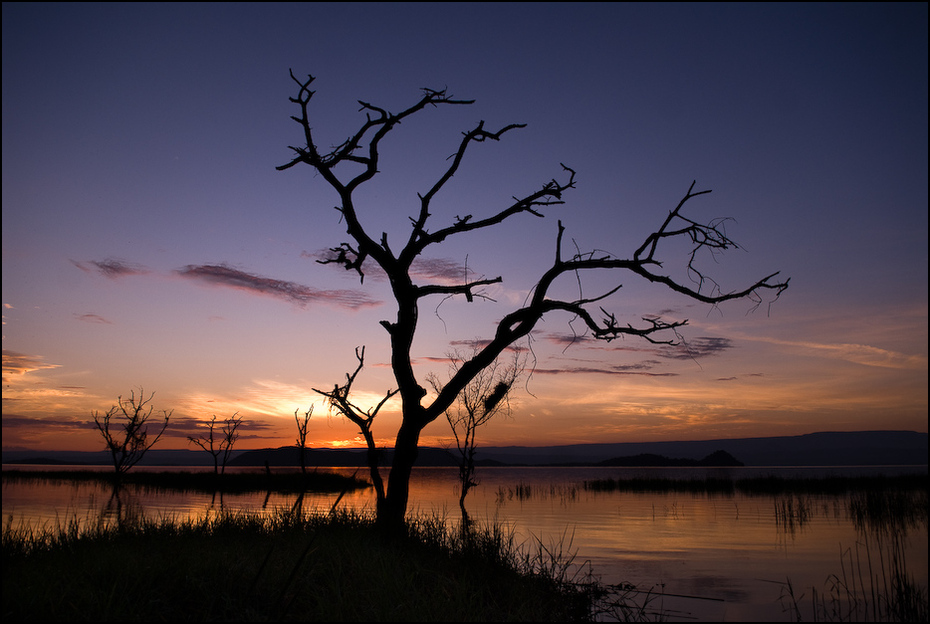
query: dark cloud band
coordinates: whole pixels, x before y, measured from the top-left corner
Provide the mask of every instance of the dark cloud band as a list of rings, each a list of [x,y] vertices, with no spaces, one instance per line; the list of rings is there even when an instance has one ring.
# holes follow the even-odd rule
[[[217,265],[188,265],[176,271],[182,277],[203,281],[212,284],[243,290],[251,293],[279,298],[301,306],[311,303],[326,303],[353,309],[377,306],[380,302],[372,299],[365,293],[354,290],[322,290],[288,281],[279,280],[255,275],[221,264]]]
[[[150,271],[144,267],[116,259],[109,258],[102,261],[80,261],[70,260],[74,265],[83,271],[88,272],[96,272],[112,279],[125,276],[146,274]]]

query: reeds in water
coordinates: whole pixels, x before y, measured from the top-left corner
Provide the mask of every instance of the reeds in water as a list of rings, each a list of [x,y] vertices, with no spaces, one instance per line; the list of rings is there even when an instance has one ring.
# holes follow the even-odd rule
[[[596,492],[678,492],[700,494],[732,494],[739,493],[747,495],[810,494],[835,495],[866,491],[906,491],[921,490],[926,492],[930,483],[928,475],[913,474],[892,477],[878,476],[800,478],[769,476],[734,479],[712,477],[688,479],[648,478],[612,478],[585,480],[582,485],[585,490]]]
[[[804,594],[797,596],[790,579],[784,583],[780,599],[784,608],[795,621],[802,621],[808,618],[817,621],[928,622],[928,598],[927,587],[918,585],[907,571],[902,533],[896,531],[873,534],[864,541],[858,541],[853,549],[847,548],[840,551],[840,573],[828,576],[822,590],[812,587],[808,604]]]
[[[804,526],[811,518],[813,514],[813,507],[809,497],[793,495],[783,498],[778,498],[774,499],[776,525],[785,531],[792,534],[798,529]]]

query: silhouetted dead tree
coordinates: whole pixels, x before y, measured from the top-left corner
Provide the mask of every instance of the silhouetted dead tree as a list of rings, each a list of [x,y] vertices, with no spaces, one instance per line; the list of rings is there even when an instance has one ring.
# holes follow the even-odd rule
[[[189,441],[196,444],[213,457],[215,474],[224,474],[227,463],[233,450],[234,445],[239,436],[238,430],[242,422],[242,417],[237,418],[238,412],[231,417],[224,420],[222,428],[218,431],[216,425],[217,417],[215,413],[207,425],[207,434],[198,436],[188,436]]]
[[[346,382],[341,386],[337,384],[332,391],[324,391],[314,388],[314,391],[327,398],[331,409],[335,410],[357,425],[366,442],[369,469],[377,500],[377,509],[379,516],[383,518],[385,513],[386,493],[379,469],[381,452],[377,447],[371,428],[374,420],[382,406],[396,394],[399,390],[389,390],[376,406],[366,410],[352,403],[350,397],[352,386],[364,365],[364,346],[355,350],[358,365],[353,373],[346,373]]]
[[[299,415],[299,410],[295,410],[294,415],[298,433],[296,441],[299,454],[299,459],[302,473],[306,478],[306,443],[308,432],[309,423],[313,410],[313,405],[303,414],[302,419]]]
[[[164,421],[158,433],[153,439],[149,439],[147,422],[153,413],[153,407],[150,403],[154,396],[154,391],[147,400],[141,387],[138,400],[133,391],[127,400],[119,396],[117,405],[113,406],[101,417],[96,410],[92,414],[95,424],[105,441],[106,447],[110,453],[117,478],[139,462],[145,454],[161,437],[168,425],[172,411],[163,411]]]
[[[511,361],[505,364],[499,358],[478,373],[465,387],[445,414],[451,428],[460,457],[459,476],[461,488],[459,502],[464,528],[469,526],[470,518],[465,505],[465,500],[470,490],[479,483],[476,477],[475,457],[477,450],[477,430],[486,424],[497,414],[510,412],[510,398],[515,384],[523,372],[526,358],[522,349],[515,349]],[[450,371],[453,376],[463,363],[478,353],[480,347],[477,340],[469,354],[457,352],[450,354]],[[437,375],[431,374],[426,378],[436,393],[442,392],[443,384]]]
[[[696,268],[695,256],[703,250],[714,252],[738,247],[725,233],[720,221],[702,224],[683,215],[682,210],[689,200],[710,191],[693,192],[694,184],[658,228],[627,258],[601,253],[577,253],[565,258],[562,251],[563,225],[559,221],[551,266],[542,273],[525,305],[503,316],[494,335],[471,359],[465,361],[431,401],[424,403],[427,393],[414,374],[411,351],[417,327],[419,304],[425,297],[462,295],[470,302],[480,287],[501,282],[502,278],[466,280],[454,285],[416,284],[410,271],[413,263],[424,251],[455,236],[492,227],[522,215],[541,217],[546,209],[563,204],[563,194],[575,186],[575,171],[562,164],[562,177],[545,182],[541,188],[483,216],[464,215],[430,229],[431,202],[458,170],[467,151],[475,144],[498,139],[525,124],[509,124],[495,131],[487,129],[483,120],[465,134],[435,184],[421,195],[412,216],[409,236],[398,251],[389,244],[386,233],[375,239],[361,222],[353,193],[379,172],[381,141],[405,119],[429,107],[470,104],[474,101],[455,99],[444,90],[423,89],[420,100],[398,113],[359,100],[365,119],[357,131],[336,147],[321,152],[315,142],[309,108],[314,92],[309,88],[315,77],[300,80],[291,73],[298,95],[289,99],[298,106],[300,114],[292,117],[302,128],[304,145],[292,147],[294,158],[276,169],[284,170],[299,164],[310,165],[339,196],[338,210],[351,240],[331,249],[332,257],[326,260],[355,271],[363,281],[366,261],[372,260],[387,274],[397,306],[396,319],[380,321],[390,336],[392,368],[401,402],[402,420],[396,436],[393,461],[386,491],[378,510],[380,520],[395,527],[403,523],[409,494],[409,478],[418,453],[419,436],[424,427],[446,412],[465,387],[509,346],[529,333],[545,315],[559,311],[580,317],[595,338],[609,341],[624,336],[637,336],[655,343],[674,343],[687,320],[669,321],[652,317],[642,319],[642,325],[622,324],[613,314],[599,307],[599,313],[590,309],[620,289],[620,285],[594,296],[569,300],[550,298],[550,289],[561,275],[579,275],[592,270],[626,271],[698,301],[713,304],[747,297],[758,305],[765,290],[777,296],[788,287],[788,280],[778,281],[776,272],[741,289],[725,292]],[[689,240],[693,251],[686,267],[694,281],[689,286],[663,273],[658,251],[661,243],[669,239]],[[347,386],[337,386],[333,397],[337,405],[348,405]]]

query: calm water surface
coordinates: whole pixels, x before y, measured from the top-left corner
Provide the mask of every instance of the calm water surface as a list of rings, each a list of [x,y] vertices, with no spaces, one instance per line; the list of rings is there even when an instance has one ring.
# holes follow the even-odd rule
[[[466,505],[476,521],[501,523],[510,528],[519,542],[536,549],[540,544],[554,552],[575,552],[575,563],[586,564],[606,583],[628,583],[663,594],[649,604],[673,620],[730,621],[787,621],[792,618],[781,599],[787,579],[809,603],[812,588],[825,592],[829,577],[857,569],[867,576],[870,557],[874,575],[890,551],[891,537],[880,527],[857,527],[849,514],[847,497],[811,495],[712,495],[684,493],[593,492],[582,489],[586,479],[657,476],[672,478],[775,476],[822,476],[826,474],[894,474],[915,469],[879,468],[847,469],[721,469],[541,468],[479,468],[480,485],[471,491]],[[71,520],[92,521],[125,513],[197,518],[220,509],[268,512],[295,504],[296,495],[258,494],[214,496],[195,493],[151,493],[129,487],[115,501],[108,487],[96,484],[50,483],[12,483],[4,481],[2,510],[5,525],[55,526]],[[439,514],[451,521],[459,520],[456,468],[416,468],[411,484],[411,513]],[[928,533],[925,519],[895,533],[903,545],[907,568],[916,583],[926,591],[928,576]],[[338,504],[351,510],[373,509],[371,489],[347,494]],[[303,508],[328,510],[336,500],[336,494],[307,496]],[[330,469],[351,475],[355,469]]]

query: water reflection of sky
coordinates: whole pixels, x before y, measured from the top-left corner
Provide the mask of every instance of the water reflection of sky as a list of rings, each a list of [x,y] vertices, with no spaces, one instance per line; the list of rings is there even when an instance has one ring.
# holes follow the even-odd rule
[[[579,485],[592,473],[587,469],[480,469],[481,483],[468,498],[469,512],[479,521],[497,521],[512,529],[517,542],[535,546],[538,542],[552,551],[576,552],[576,563],[588,563],[607,583],[631,582],[641,588],[665,591],[660,606],[673,617],[677,611],[707,621],[789,619],[778,599],[786,579],[808,597],[812,586],[823,592],[828,576],[842,573],[842,566],[867,559],[866,544],[872,544],[873,565],[878,561],[874,535],[858,530],[847,511],[847,497],[799,494],[767,496],[584,491]],[[150,516],[197,517],[218,509],[264,511],[292,507],[297,496],[262,493],[216,497],[199,493],[143,493],[130,487],[115,502],[107,488],[91,484],[48,483],[41,485],[3,481],[3,520],[15,524],[25,521],[51,526],[71,518],[92,519],[102,514],[143,512]],[[411,511],[459,520],[454,468],[417,469],[411,488]],[[907,533],[906,562],[918,585],[927,586],[927,518]],[[345,509],[370,510],[373,504],[370,490],[347,493],[339,503]],[[329,510],[338,494],[306,496],[303,509]],[[676,598],[674,594],[696,598]]]

